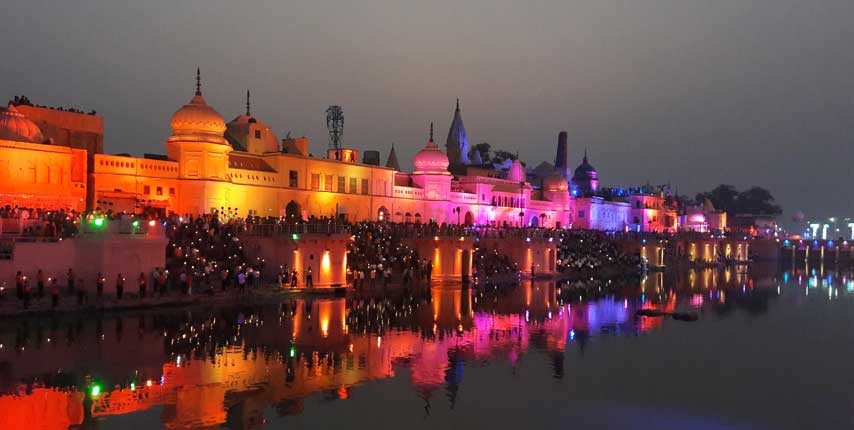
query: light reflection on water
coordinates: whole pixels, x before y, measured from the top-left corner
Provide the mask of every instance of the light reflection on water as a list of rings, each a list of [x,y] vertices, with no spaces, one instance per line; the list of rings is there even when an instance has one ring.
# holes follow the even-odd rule
[[[64,428],[78,424],[100,428],[124,428],[129,419],[167,428],[284,428],[290,421],[327,420],[339,410],[346,417],[347,403],[330,408],[326,402],[374,403],[387,400],[372,397],[371,390],[386,388],[378,381],[393,381],[398,396],[406,392],[419,406],[414,410],[386,411],[393,416],[420,416],[422,425],[443,425],[456,414],[475,414],[472,399],[489,397],[493,392],[515,394],[523,371],[525,385],[534,384],[530,397],[549,391],[538,385],[551,381],[582,389],[587,378],[595,376],[596,389],[614,395],[634,381],[609,377],[610,371],[572,372],[578,367],[612,362],[612,368],[658,355],[666,359],[685,354],[679,366],[699,366],[714,356],[726,359],[727,344],[716,344],[724,351],[684,351],[695,333],[744,348],[737,336],[717,338],[718,326],[749,332],[742,316],[761,317],[776,307],[795,310],[814,298],[821,309],[842,298],[850,306],[852,278],[848,274],[806,270],[758,275],[734,269],[651,273],[633,281],[590,281],[582,283],[525,282],[515,287],[462,288],[458,285],[437,285],[412,292],[410,299],[400,294],[369,294],[343,299],[300,299],[264,305],[133,313],[6,322],[0,325],[0,412],[0,428]],[[716,413],[703,416],[680,412],[683,399],[662,397],[663,415],[656,423],[702,427],[711,416],[712,428],[730,428]],[[634,316],[638,309],[699,312],[701,319],[695,323]],[[631,352],[641,334],[660,346],[655,352]],[[602,427],[631,428],[633,421],[600,416]],[[600,348],[626,349],[617,353],[589,352],[598,337]],[[624,401],[619,405],[608,404],[608,410],[640,408]],[[485,417],[479,423],[502,427],[510,424]],[[504,368],[500,376],[484,380],[481,374]],[[522,414],[545,413],[532,404]],[[737,412],[735,416],[756,426],[756,421]],[[589,412],[604,407],[599,403],[589,403]]]

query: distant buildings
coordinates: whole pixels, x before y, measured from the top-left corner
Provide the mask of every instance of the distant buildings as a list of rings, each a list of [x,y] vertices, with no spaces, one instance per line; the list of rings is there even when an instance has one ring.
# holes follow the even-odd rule
[[[0,197],[2,204],[29,207],[91,209],[134,212],[194,214],[215,211],[246,215],[298,218],[323,217],[421,223],[430,222],[473,225],[562,227],[632,231],[676,231],[679,225],[676,208],[667,197],[667,190],[634,189],[605,193],[600,191],[598,173],[585,155],[575,171],[567,167],[568,147],[566,131],[559,135],[554,167],[546,162],[527,172],[518,160],[498,167],[483,163],[479,153],[470,161],[468,140],[458,101],[446,142],[446,153],[434,142],[432,126],[427,144],[416,154],[411,173],[402,172],[393,147],[385,164],[381,163],[375,151],[366,151],[360,164],[358,150],[345,148],[329,149],[325,157],[311,155],[306,137],[278,139],[270,126],[251,114],[248,99],[245,113],[226,123],[221,115],[204,100],[199,82],[192,100],[177,110],[171,120],[172,135],[165,140],[166,155],[104,155],[102,117],[73,111],[30,106],[29,101],[13,103],[0,112]]]

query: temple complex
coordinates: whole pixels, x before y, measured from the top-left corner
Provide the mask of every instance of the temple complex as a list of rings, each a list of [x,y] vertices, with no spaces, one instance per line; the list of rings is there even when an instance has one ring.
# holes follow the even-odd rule
[[[477,150],[471,152],[458,100],[444,151],[434,142],[432,124],[426,145],[416,154],[410,173],[402,170],[393,146],[384,165],[378,162],[377,151],[364,151],[365,158],[359,163],[359,150],[348,148],[329,149],[325,157],[312,156],[307,137],[278,139],[272,127],[252,114],[248,92],[245,112],[228,122],[204,98],[199,74],[195,91],[189,101],[175,112],[170,122],[172,134],[164,139],[165,154],[146,154],[140,158],[126,154],[108,155],[103,152],[103,120],[97,114],[33,106],[26,98],[16,99],[0,112],[0,198],[4,205],[53,209],[62,208],[136,213],[197,214],[216,211],[255,216],[287,217],[293,220],[326,217],[354,221],[375,220],[399,222],[505,226],[581,228],[620,231],[676,231],[680,222],[668,189],[636,188],[630,193],[600,193],[598,173],[585,156],[574,172],[567,166],[568,148],[566,131],[559,134],[555,166],[545,162],[529,170],[518,160],[490,164]]]

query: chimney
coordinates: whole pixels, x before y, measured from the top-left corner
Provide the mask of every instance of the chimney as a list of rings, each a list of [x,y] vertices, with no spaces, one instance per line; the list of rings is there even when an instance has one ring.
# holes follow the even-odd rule
[[[555,161],[555,169],[566,169],[568,160],[567,147],[567,131],[562,131],[559,133],[557,151]]]

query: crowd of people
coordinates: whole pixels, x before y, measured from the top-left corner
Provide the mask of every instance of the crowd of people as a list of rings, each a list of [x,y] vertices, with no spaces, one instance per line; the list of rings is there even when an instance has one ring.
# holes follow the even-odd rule
[[[42,221],[28,233],[57,237],[67,237],[77,234],[79,224],[102,218],[111,221],[135,217],[149,225],[160,225],[167,240],[165,266],[147,273],[120,275],[115,280],[107,280],[99,275],[93,280],[83,280],[70,268],[64,279],[46,278],[40,269],[31,280],[19,272],[15,280],[16,294],[26,309],[31,301],[50,296],[55,305],[62,293],[60,283],[67,287],[64,294],[76,297],[80,306],[86,304],[90,295],[102,300],[105,283],[115,282],[115,299],[120,300],[128,294],[141,298],[166,295],[175,290],[185,295],[197,293],[215,294],[220,291],[248,292],[263,285],[262,275],[267,262],[260,258],[248,258],[241,235],[282,233],[289,230],[346,232],[352,236],[347,251],[347,281],[357,289],[386,287],[390,284],[408,286],[432,280],[433,263],[429,256],[421,256],[407,244],[407,239],[437,236],[455,236],[479,238],[498,238],[523,235],[528,237],[545,238],[557,242],[557,269],[561,272],[592,272],[608,265],[634,269],[640,267],[640,256],[622,253],[613,238],[602,232],[578,230],[523,229],[513,230],[430,223],[347,222],[342,218],[313,218],[307,221],[286,217],[238,216],[237,209],[202,215],[179,214],[136,216],[99,210],[83,213],[65,210],[49,211],[9,206],[0,207],[0,218]],[[473,275],[480,279],[526,271],[500,252],[475,246]],[[314,287],[312,268],[307,266],[302,274],[282,263],[275,279],[282,288],[294,288],[299,284]],[[87,284],[96,286],[91,292]]]
[[[574,271],[583,272],[593,272],[608,266],[637,271],[641,270],[641,262],[640,255],[636,253],[632,254],[621,251],[615,240],[606,233],[597,231],[581,230],[562,230],[557,236],[559,244],[557,257],[558,270],[562,272]]]
[[[60,209],[51,211],[40,209],[7,205],[0,208],[0,217],[3,221],[4,230],[15,226],[14,232],[26,237],[59,238],[71,237],[78,234],[78,221],[81,214],[73,210]]]
[[[378,285],[385,287],[392,281],[392,277],[399,273],[401,285],[406,286],[426,280],[429,282],[432,277],[432,261],[420,258],[417,252],[406,244],[403,239],[407,236],[407,230],[398,224],[377,222],[361,222],[350,225],[349,229],[353,239],[348,246],[347,274],[350,281],[355,288],[363,288],[367,285],[372,288]]]

